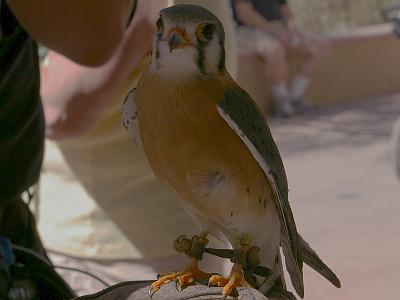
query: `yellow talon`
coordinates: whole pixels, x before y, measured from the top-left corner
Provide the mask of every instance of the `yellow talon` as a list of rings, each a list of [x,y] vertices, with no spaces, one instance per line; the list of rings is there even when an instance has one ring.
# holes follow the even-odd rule
[[[227,284],[229,280],[221,275],[217,274],[216,274],[210,277],[208,284],[209,287],[214,286],[222,287],[226,285]]]
[[[165,274],[164,276],[160,276],[159,279],[152,284],[149,291],[151,297],[155,293],[163,286],[172,281],[175,281],[176,283],[177,290],[182,290],[188,286],[193,284],[197,281],[208,281],[211,276],[211,274],[203,272],[204,271],[199,270],[197,264],[197,260],[193,259],[189,265],[188,265],[184,271],[172,273]]]
[[[178,272],[168,273],[159,276],[158,280],[153,283],[150,288],[149,293],[151,297],[155,292],[156,292],[163,286],[171,281],[175,281],[176,283],[177,290],[182,290],[188,286],[193,284],[197,281],[208,281],[211,276],[211,274],[203,272],[198,268],[198,261],[202,258],[205,246],[208,242],[207,236],[205,233],[201,233],[198,235],[196,235],[191,238],[188,238],[184,235],[179,236],[174,242],[174,246],[175,250],[179,253],[183,253],[187,255],[191,258],[190,262],[184,271]]]
[[[237,296],[238,294],[236,287],[244,287],[251,288],[251,285],[245,280],[241,274],[232,274],[228,277],[224,277],[220,275],[212,275],[210,278],[209,282],[209,286],[214,286],[223,287],[223,289],[222,293],[224,298],[228,296]]]
[[[184,274],[185,274],[184,270],[183,272],[180,272],[170,273],[166,275],[160,277],[157,281],[153,282],[150,288],[149,293],[151,297],[155,292],[156,292],[163,286],[174,280],[175,280],[180,276]]]

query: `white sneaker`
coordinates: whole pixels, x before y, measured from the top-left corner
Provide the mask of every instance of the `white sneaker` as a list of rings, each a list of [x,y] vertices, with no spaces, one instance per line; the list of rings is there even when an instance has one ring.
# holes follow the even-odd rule
[[[292,116],[295,112],[293,107],[289,99],[275,99],[273,108],[273,112],[276,117],[284,118],[288,118]]]

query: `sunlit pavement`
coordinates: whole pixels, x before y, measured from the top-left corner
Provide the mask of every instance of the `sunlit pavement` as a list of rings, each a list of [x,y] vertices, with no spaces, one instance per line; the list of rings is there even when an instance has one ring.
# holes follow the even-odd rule
[[[305,300],[396,300],[400,298],[400,181],[396,177],[390,159],[389,135],[394,122],[400,115],[400,94],[397,94],[349,104],[320,109],[317,113],[286,120],[273,120],[269,122],[275,139],[281,152],[288,176],[291,203],[299,231],[327,263],[336,271],[342,282],[342,288],[338,290],[312,270],[305,266]]]
[[[298,229],[326,262],[336,271],[342,282],[342,288],[338,290],[309,268],[305,266],[305,300],[367,300],[400,299],[400,182],[394,172],[390,155],[390,133],[394,122],[400,115],[400,94],[396,94],[328,108],[324,108],[313,114],[286,120],[271,120],[270,124],[273,135],[281,152],[288,176],[290,201],[296,218]]]

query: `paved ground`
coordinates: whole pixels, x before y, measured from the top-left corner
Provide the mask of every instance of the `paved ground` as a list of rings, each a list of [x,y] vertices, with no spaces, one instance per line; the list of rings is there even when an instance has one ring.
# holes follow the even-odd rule
[[[290,199],[299,230],[325,261],[336,271],[342,282],[342,288],[338,290],[306,266],[305,273],[306,300],[367,300],[400,299],[400,263],[398,256],[400,249],[400,182],[396,177],[390,161],[389,149],[389,137],[393,123],[400,114],[400,94],[322,109],[318,113],[288,120],[272,120],[270,124],[284,161],[288,176],[290,191]]]
[[[389,141],[391,129],[396,118],[400,116],[400,94],[324,109],[314,115],[282,121],[274,120],[270,123],[272,131],[282,155],[288,176],[290,192],[290,199],[299,230],[310,243],[338,274],[342,282],[342,288],[337,290],[309,268],[305,269],[306,300],[367,300],[400,299],[400,262],[398,258],[400,251],[400,182],[396,177],[391,164]]]

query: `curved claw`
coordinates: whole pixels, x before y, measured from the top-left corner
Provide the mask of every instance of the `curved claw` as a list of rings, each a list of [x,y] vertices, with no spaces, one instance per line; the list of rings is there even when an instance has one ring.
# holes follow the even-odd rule
[[[251,287],[249,283],[243,278],[243,276],[236,274],[232,274],[228,277],[224,277],[220,275],[215,275],[211,276],[208,285],[209,287],[214,286],[223,287],[223,289],[222,293],[223,299],[225,299],[229,296],[237,297],[238,295],[238,291],[237,293],[236,287]]]
[[[184,274],[184,272],[176,272],[174,273],[168,273],[159,277],[157,281],[153,282],[149,290],[149,296],[151,297],[163,286],[176,279],[180,276]]]
[[[185,271],[178,272],[168,273],[159,276],[157,281],[153,282],[150,288],[149,293],[149,297],[153,296],[155,292],[156,292],[163,286],[171,281],[175,281],[176,290],[181,291],[191,285],[195,284],[196,281],[207,280],[210,278],[210,274],[200,271],[196,265],[188,267]]]
[[[208,282],[208,286],[211,287],[217,286],[219,287],[223,287],[227,284],[229,280],[221,275],[217,274],[213,274],[210,278]]]
[[[185,274],[184,274],[176,278],[175,282],[177,291],[181,291],[191,285],[193,285],[195,280],[193,274],[189,273]]]
[[[210,287],[219,286],[215,283],[218,281],[216,278],[225,278],[220,274],[216,273],[212,273],[208,281],[208,287]]]
[[[181,283],[177,280],[175,280],[175,286],[176,290],[180,292],[181,291],[184,289]]]
[[[184,289],[182,285],[179,281],[180,280],[175,280],[175,286],[176,290],[180,292],[181,291]]]
[[[148,292],[150,298],[152,298],[156,291],[157,290],[154,290],[151,286]]]

